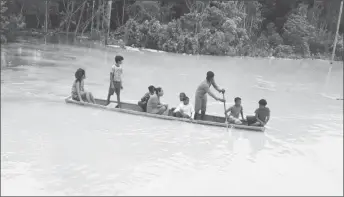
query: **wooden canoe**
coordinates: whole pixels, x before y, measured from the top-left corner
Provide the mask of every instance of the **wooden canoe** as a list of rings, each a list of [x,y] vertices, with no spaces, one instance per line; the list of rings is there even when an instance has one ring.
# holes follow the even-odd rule
[[[143,116],[157,118],[161,119],[179,121],[186,122],[196,124],[207,125],[212,126],[227,127],[227,124],[225,122],[225,118],[223,117],[214,116],[210,115],[205,115],[205,116],[204,120],[192,120],[181,118],[173,117],[171,111],[169,111],[169,115],[160,115],[143,112],[142,108],[136,104],[122,102],[122,108],[118,108],[114,107],[112,103],[118,104],[116,103],[118,102],[113,101],[112,100],[108,106],[106,104],[106,100],[100,99],[95,99],[96,103],[97,104],[87,103],[88,102],[83,103],[73,100],[70,96],[65,99],[66,104],[67,103],[81,105],[92,107],[99,108],[107,110],[119,112]],[[240,125],[233,124],[229,124],[229,127],[240,129],[256,131],[264,131],[265,129],[264,127],[254,126],[249,126],[244,124]]]

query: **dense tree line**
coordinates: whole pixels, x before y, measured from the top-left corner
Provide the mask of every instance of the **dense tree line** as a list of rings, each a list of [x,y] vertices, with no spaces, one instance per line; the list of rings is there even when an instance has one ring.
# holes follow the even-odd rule
[[[294,58],[328,58],[332,51],[340,5],[340,0],[323,1],[311,0],[269,0],[247,1],[213,1],[181,0],[142,1],[128,0],[76,0],[72,1],[64,0],[51,0],[47,1],[37,0],[1,0],[1,32],[2,40],[21,29],[46,29],[46,23],[45,12],[48,7],[47,24],[48,32],[53,33],[65,32],[77,35],[87,34],[96,40],[110,32],[110,41],[122,40],[125,45],[155,49],[178,53],[197,54],[245,56],[270,56]],[[336,50],[336,59],[343,59],[343,40],[344,24],[342,19],[340,26],[340,32]]]

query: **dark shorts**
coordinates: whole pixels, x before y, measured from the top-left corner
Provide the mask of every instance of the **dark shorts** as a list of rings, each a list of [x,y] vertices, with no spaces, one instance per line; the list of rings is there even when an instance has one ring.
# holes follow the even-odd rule
[[[254,116],[246,116],[248,126],[252,125],[253,124],[258,122],[257,118]],[[261,126],[264,126],[260,124],[258,124]]]
[[[72,97],[72,99],[76,101],[80,101],[78,95],[73,94]],[[86,101],[87,100],[86,93],[82,93],[81,96],[81,98],[84,100],[82,101]]]
[[[247,121],[248,125],[252,124],[257,122],[257,120],[255,116],[246,116]]]
[[[143,110],[144,112],[148,111],[146,110],[147,108],[147,102],[145,102],[139,101],[138,104]]]
[[[176,113],[174,113],[174,110],[177,108],[171,108],[170,110],[172,114],[172,116],[176,117]]]
[[[119,94],[120,94],[120,91],[122,86],[121,82],[114,81],[113,84],[114,82],[114,88],[111,87],[111,83],[109,89],[109,95],[113,95],[114,93]]]

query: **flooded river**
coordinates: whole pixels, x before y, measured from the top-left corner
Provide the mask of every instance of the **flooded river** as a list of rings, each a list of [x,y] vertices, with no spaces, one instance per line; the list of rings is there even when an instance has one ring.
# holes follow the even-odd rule
[[[46,44],[27,42],[1,46],[1,195],[8,195],[343,195],[343,101],[332,99],[343,96],[343,62],[334,63],[330,74],[328,61],[312,60],[288,60],[218,57],[131,51],[112,48],[91,48],[62,44]],[[178,105],[178,92],[185,92],[193,103],[196,86],[203,80],[208,69],[214,71],[217,83],[226,89],[227,106],[233,104],[234,97],[241,96],[245,115],[253,114],[261,98],[266,98],[272,116],[265,133],[231,129],[227,133],[226,129],[136,116],[66,104],[63,99],[69,96],[76,69],[80,67],[86,69],[85,89],[92,92],[97,98],[106,99],[109,81],[109,72],[116,54],[124,56],[124,70],[122,100],[135,103],[146,92],[149,85],[161,86],[165,93],[161,101],[173,106]],[[208,113],[223,115],[223,105],[209,97]]]

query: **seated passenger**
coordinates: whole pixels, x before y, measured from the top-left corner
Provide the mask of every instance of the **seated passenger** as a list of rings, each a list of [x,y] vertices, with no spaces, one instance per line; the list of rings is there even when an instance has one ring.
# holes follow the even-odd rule
[[[168,110],[168,105],[164,104],[161,104],[160,99],[161,95],[162,97],[164,93],[161,87],[159,87],[155,89],[155,94],[151,96],[150,97],[147,103],[147,112],[153,114],[159,114],[161,115],[165,113],[167,116]]]
[[[151,84],[148,88],[149,92],[148,92],[140,99],[142,100],[138,102],[138,104],[143,110],[145,113],[147,110],[147,103],[151,95],[154,95],[155,87],[152,85]]]
[[[72,92],[71,90],[72,99],[83,103],[86,101],[90,103],[96,104],[93,96],[92,93],[88,92],[84,90],[84,81],[86,77],[85,72],[86,71],[80,68],[76,71],[75,75],[75,79],[72,86]]]
[[[235,101],[235,105],[232,106],[225,111],[226,116],[228,119],[230,123],[238,124],[242,124],[242,120],[243,120],[244,120],[243,113],[243,108],[241,104],[241,98],[237,97],[233,100]],[[242,119],[241,121],[239,118],[239,114],[241,114]],[[228,117],[227,113],[230,112],[229,116]]]
[[[187,97],[185,97],[183,101],[184,102],[180,104],[174,111],[174,112],[176,115],[176,117],[187,118],[192,119],[194,118],[194,114],[195,112],[193,107],[189,102],[189,98]]]
[[[184,99],[186,96],[187,95],[183,92],[182,92],[179,94],[180,104],[183,104]],[[176,113],[174,113],[174,110],[177,108],[171,108],[172,114],[175,118],[176,117]]]
[[[247,116],[248,125],[251,126],[265,126],[268,122],[270,118],[270,110],[267,106],[266,108],[267,102],[265,99],[261,99],[259,102],[259,107],[255,112],[255,116]]]

